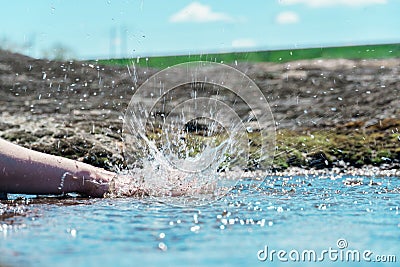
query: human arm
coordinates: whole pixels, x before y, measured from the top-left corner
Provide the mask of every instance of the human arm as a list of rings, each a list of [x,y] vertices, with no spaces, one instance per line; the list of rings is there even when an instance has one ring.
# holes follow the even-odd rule
[[[95,197],[101,197],[108,192],[110,183],[116,174],[81,162],[57,156],[50,155],[28,149],[11,143],[0,138],[0,192],[13,193],[36,194],[60,194],[64,193],[75,192]]]

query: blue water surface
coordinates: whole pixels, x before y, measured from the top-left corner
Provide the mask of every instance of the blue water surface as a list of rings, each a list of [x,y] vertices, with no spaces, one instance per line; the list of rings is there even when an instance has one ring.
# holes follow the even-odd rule
[[[346,177],[268,177],[257,190],[247,190],[246,184],[222,199],[205,206],[176,207],[151,199],[126,198],[122,199],[68,199],[53,201],[32,199],[30,204],[2,204],[3,214],[13,209],[16,214],[0,221],[0,266],[11,266],[239,266],[397,266],[400,259],[400,177],[374,178],[371,184],[369,178],[358,177],[363,180],[361,185],[345,185]],[[310,250],[315,251],[320,259],[322,250],[337,250],[339,255],[350,250],[362,253],[366,250],[371,251],[368,263],[362,257],[359,261],[331,258],[325,253],[324,260],[314,262],[307,259],[296,262],[289,258],[288,254],[280,260],[276,253],[265,258],[266,253],[262,252],[267,246],[269,254],[272,250],[288,252]],[[386,256],[396,262],[376,263],[377,256]]]

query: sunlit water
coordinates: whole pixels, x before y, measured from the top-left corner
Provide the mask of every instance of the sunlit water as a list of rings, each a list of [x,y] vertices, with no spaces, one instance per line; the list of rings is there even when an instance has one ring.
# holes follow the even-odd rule
[[[400,179],[392,177],[374,178],[372,186],[369,178],[363,178],[362,185],[352,186],[345,185],[345,177],[327,177],[268,177],[261,187],[250,192],[245,186],[210,205],[178,207],[148,199],[129,198],[81,200],[68,199],[38,203],[33,199],[29,205],[21,204],[15,207],[2,204],[0,211],[4,214],[15,211],[19,214],[0,221],[0,265],[13,266],[281,266],[291,265],[309,267],[310,263],[284,263],[275,258],[272,263],[269,258],[264,262],[258,260],[256,253],[267,245],[270,250],[314,250],[318,252],[328,248],[338,249],[336,241],[343,237],[348,243],[348,249],[361,250],[370,250],[376,255],[395,255],[400,262]],[[343,262],[333,262],[327,258],[318,264],[344,266]],[[366,266],[365,262],[349,262],[350,266]],[[380,266],[376,263],[368,263],[372,266]],[[397,263],[387,263],[389,267]]]
[[[251,112],[246,109],[239,112],[244,114],[238,118],[228,119],[234,113],[226,108],[234,107],[235,97],[227,105],[217,105],[220,87],[230,85],[215,78],[215,88],[196,87],[197,80],[193,80],[191,75],[186,75],[187,82],[194,84],[185,89],[187,94],[174,96],[173,91],[166,93],[164,88],[179,88],[156,82],[152,90],[138,91],[150,95],[151,102],[158,95],[160,107],[153,103],[154,110],[146,110],[146,94],[136,100],[141,105],[130,105],[125,120],[125,155],[134,168],[139,157],[139,169],[130,168],[131,174],[121,178],[134,177],[139,180],[119,180],[119,196],[129,195],[129,190],[137,187],[144,188],[150,196],[140,199],[136,197],[96,199],[33,199],[10,204],[3,202],[0,207],[0,265],[13,266],[252,266],[256,265],[285,266],[291,264],[269,256],[264,262],[257,259],[262,249],[292,251],[315,250],[319,259],[321,250],[338,249],[337,240],[348,242],[347,250],[372,251],[371,260],[380,255],[394,255],[400,261],[400,178],[374,178],[370,186],[370,178],[365,178],[361,181],[348,182],[345,177],[268,177],[259,188],[247,187],[251,182],[246,180],[227,195],[215,201],[210,201],[230,187],[217,180],[217,173],[224,162],[226,152],[241,155],[242,149],[238,132],[246,135],[244,144],[248,146],[247,134],[253,133],[254,116],[258,114],[266,115],[264,97],[255,97],[245,90]],[[199,152],[194,156],[180,153],[190,151],[180,140],[190,140],[181,135],[188,122],[205,117],[211,119]],[[275,134],[271,115],[255,128],[261,136],[266,148],[252,155],[267,155],[271,160],[274,154],[265,152],[275,150],[274,139]],[[343,266],[344,262],[326,258],[317,264]],[[250,84],[240,74],[237,79],[224,79],[236,85],[240,81],[246,86]],[[186,199],[184,205],[172,205],[181,193]],[[205,77],[212,82],[214,73],[220,78],[219,72],[207,72]],[[354,266],[365,266],[365,261],[344,263]],[[228,138],[226,143],[216,140],[225,133]],[[311,264],[307,262],[291,262],[295,266]],[[186,104],[176,103],[176,99],[184,99]],[[204,102],[204,96],[211,95],[216,95]],[[161,132],[148,130],[153,128],[162,128]],[[239,159],[248,159],[247,155],[235,157]],[[202,73],[199,68],[195,70],[196,76]],[[199,196],[204,199],[192,199],[193,195]],[[179,113],[186,116],[171,116]],[[214,122],[220,124],[212,128]],[[243,177],[235,177],[235,182]],[[146,120],[140,117],[142,113]]]

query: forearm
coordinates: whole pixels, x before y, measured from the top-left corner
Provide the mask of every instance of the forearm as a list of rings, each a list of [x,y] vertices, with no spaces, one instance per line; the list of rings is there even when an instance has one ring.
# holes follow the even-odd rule
[[[108,184],[114,175],[114,173],[99,169],[87,164],[56,156],[49,155],[24,148],[0,139],[0,192],[36,194],[58,194],[72,192],[76,192],[96,196],[100,196],[108,191]]]

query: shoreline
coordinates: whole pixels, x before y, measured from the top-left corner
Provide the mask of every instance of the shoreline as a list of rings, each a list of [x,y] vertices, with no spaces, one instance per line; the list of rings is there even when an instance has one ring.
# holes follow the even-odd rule
[[[290,167],[284,170],[265,170],[239,171],[227,171],[220,173],[220,175],[229,179],[236,179],[232,177],[255,178],[259,180],[269,176],[278,177],[292,177],[296,176],[307,177],[332,177],[339,178],[337,177],[359,178],[373,178],[394,177],[400,179],[400,168],[390,168],[389,166],[385,166],[386,168],[377,167],[377,166],[366,165],[360,168],[355,167],[339,168],[337,167],[321,169],[316,169],[312,168],[310,169],[298,167]]]
[[[381,167],[369,165],[365,165],[359,168],[355,167],[340,168],[336,167],[323,169],[308,169],[297,167],[289,167],[288,169],[281,171],[272,172],[272,175],[277,176],[338,176],[361,177],[396,177],[400,178],[400,168],[391,168],[388,166]]]

